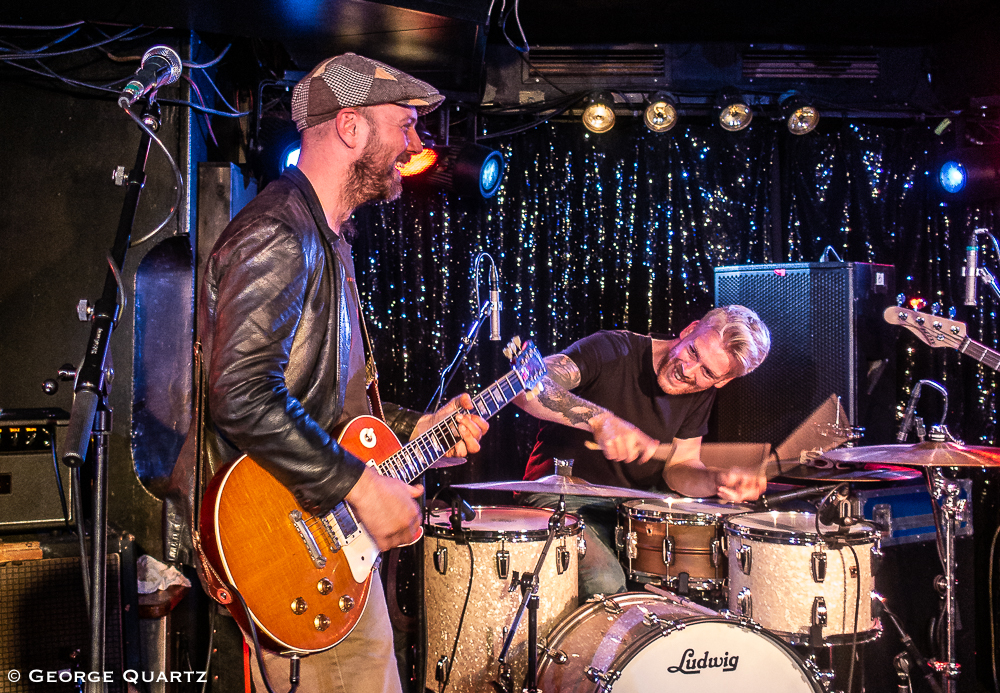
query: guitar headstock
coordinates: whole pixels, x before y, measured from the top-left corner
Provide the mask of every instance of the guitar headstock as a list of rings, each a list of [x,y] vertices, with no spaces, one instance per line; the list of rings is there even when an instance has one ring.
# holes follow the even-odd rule
[[[547,373],[546,365],[536,346],[529,340],[522,343],[519,337],[515,336],[503,351],[510,360],[512,368],[526,392],[533,390]]]
[[[932,347],[945,347],[958,348],[966,338],[966,327],[964,323],[952,320],[939,316],[922,313],[901,307],[890,307],[885,310],[883,314],[885,320],[890,324],[901,326],[911,331],[926,344]]]

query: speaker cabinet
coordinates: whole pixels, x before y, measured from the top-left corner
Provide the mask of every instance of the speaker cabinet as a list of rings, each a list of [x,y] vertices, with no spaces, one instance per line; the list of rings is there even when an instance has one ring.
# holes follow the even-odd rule
[[[74,693],[78,690],[65,673],[59,682],[59,671],[88,673],[91,641],[77,540],[68,536],[61,539],[47,537],[41,542],[42,558],[35,560],[18,560],[0,564],[0,671],[3,677],[0,690],[6,693]],[[134,545],[129,536],[108,534],[107,582],[105,623],[105,671],[111,672],[107,693],[128,693],[128,686],[122,675],[126,669],[140,670],[138,639],[138,613]],[[54,672],[54,682],[31,681],[31,671]],[[6,673],[16,669],[20,674],[20,680],[10,679]],[[4,538],[4,545],[14,542],[14,538]]]
[[[723,441],[779,443],[831,394],[839,395],[852,425],[866,428],[861,444],[892,443],[895,403],[894,335],[882,316],[884,308],[895,303],[894,266],[859,263],[826,262],[718,267],[715,271],[715,305],[739,304],[755,310],[772,332],[772,348],[765,362],[752,374],[734,380],[719,391],[717,410],[717,436]]]

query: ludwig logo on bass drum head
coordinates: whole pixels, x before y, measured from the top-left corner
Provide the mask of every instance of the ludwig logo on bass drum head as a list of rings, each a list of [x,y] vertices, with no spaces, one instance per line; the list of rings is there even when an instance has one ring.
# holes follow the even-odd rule
[[[705,651],[704,655],[698,659],[693,648],[689,648],[684,651],[678,664],[667,668],[667,673],[700,674],[702,670],[720,668],[725,672],[735,671],[738,665],[739,655],[730,655],[728,651],[722,656],[710,656],[709,651]]]

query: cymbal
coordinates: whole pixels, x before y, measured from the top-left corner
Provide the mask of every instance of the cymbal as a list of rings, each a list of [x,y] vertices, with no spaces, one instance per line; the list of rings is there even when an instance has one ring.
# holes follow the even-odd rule
[[[466,463],[467,459],[463,457],[442,457],[432,464],[430,468],[435,469],[458,466]]]
[[[546,476],[536,480],[520,480],[458,484],[453,484],[452,488],[535,493],[542,493],[609,498],[645,498],[662,499],[668,494],[611,486],[592,484],[580,478],[555,474]]]
[[[822,458],[836,462],[855,463],[889,463],[897,465],[913,467],[993,467],[1000,466],[1000,448],[981,446],[967,446],[949,442],[936,442],[928,441],[911,445],[885,445],[839,449],[823,453]]]
[[[780,476],[789,479],[822,482],[869,482],[902,481],[910,480],[921,476],[921,472],[911,468],[892,465],[870,463],[870,464],[837,465],[824,468],[807,465],[798,465],[780,474]]]

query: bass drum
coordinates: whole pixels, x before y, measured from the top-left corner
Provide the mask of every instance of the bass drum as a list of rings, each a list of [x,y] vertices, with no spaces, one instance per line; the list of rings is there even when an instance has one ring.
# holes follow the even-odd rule
[[[746,619],[728,618],[677,604],[663,597],[646,593],[625,593],[586,604],[572,614],[553,631],[539,660],[538,689],[548,691],[636,693],[733,693],[821,693],[823,689],[816,674],[790,646]]]

